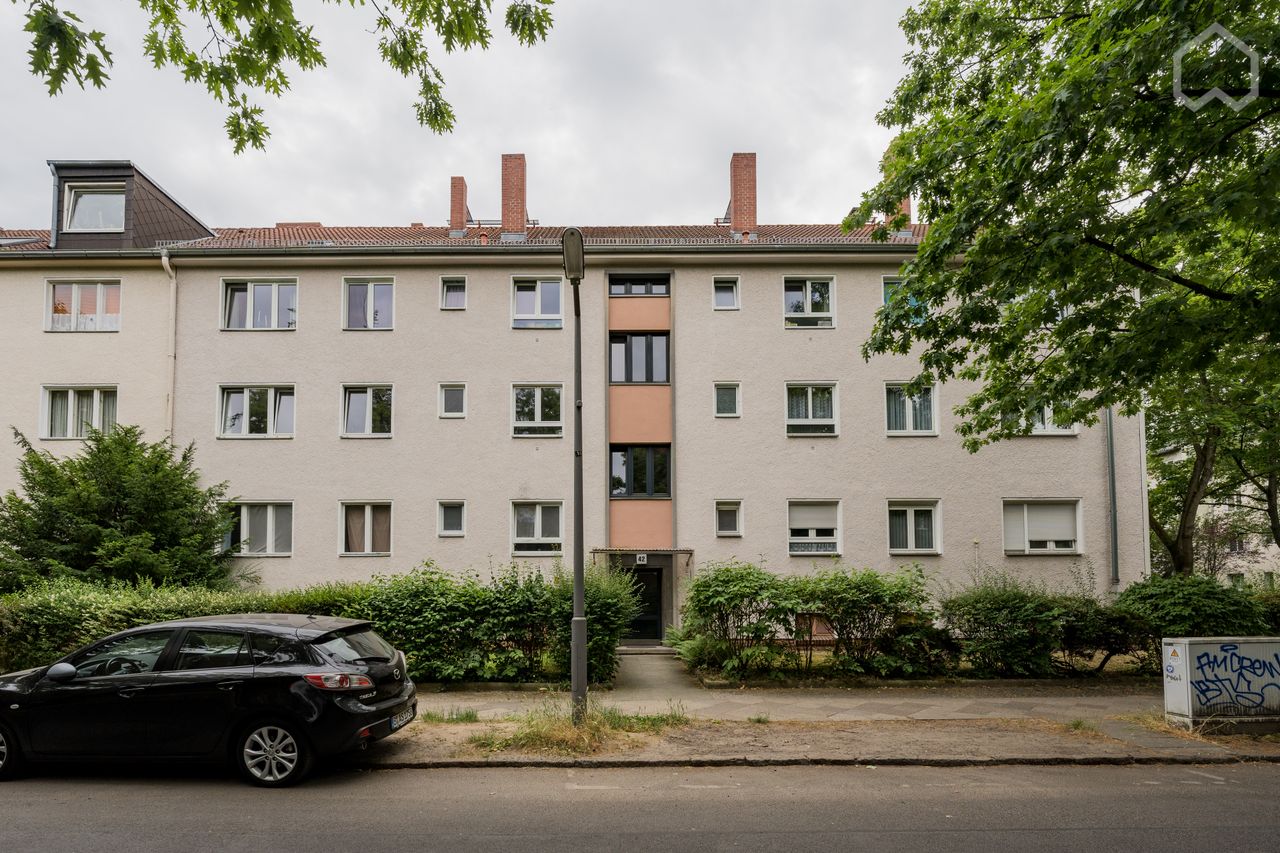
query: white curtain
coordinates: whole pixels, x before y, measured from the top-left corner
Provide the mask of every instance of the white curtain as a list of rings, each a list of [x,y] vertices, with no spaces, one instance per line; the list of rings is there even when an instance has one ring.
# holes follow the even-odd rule
[[[94,392],[90,390],[74,391],[75,405],[75,420],[72,434],[78,437],[85,436],[93,425],[94,403]]]
[[[101,424],[100,429],[105,432],[109,431],[114,428],[117,423],[117,391],[113,390],[104,390],[99,393],[100,399],[101,413]]]
[[[49,391],[49,428],[48,435],[53,438],[68,437],[69,396],[70,392],[65,390]]]

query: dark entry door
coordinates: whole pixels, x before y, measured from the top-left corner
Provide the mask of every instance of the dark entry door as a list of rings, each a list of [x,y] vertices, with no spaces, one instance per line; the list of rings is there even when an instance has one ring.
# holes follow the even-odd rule
[[[662,640],[662,598],[661,569],[638,566],[631,569],[636,579],[636,588],[639,595],[640,607],[639,613],[633,621],[626,639],[635,640]]]

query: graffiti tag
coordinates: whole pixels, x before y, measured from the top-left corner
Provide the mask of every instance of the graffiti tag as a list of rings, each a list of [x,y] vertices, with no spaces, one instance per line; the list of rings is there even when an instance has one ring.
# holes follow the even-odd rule
[[[1202,652],[1195,658],[1195,676],[1190,680],[1202,710],[1213,713],[1246,715],[1267,712],[1280,713],[1280,652],[1273,652],[1270,657],[1255,657],[1240,651],[1239,644],[1223,643],[1217,650]],[[1268,691],[1271,691],[1271,704],[1268,708]]]

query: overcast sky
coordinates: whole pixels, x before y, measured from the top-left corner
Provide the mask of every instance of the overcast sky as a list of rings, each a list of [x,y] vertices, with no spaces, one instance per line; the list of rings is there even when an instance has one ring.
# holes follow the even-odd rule
[[[131,159],[210,226],[254,226],[289,220],[318,220],[327,225],[446,224],[450,175],[465,175],[474,217],[499,219],[499,155],[519,151],[528,156],[528,211],[544,225],[707,223],[724,212],[728,197],[728,164],[732,151],[757,151],[760,223],[838,222],[877,177],[878,159],[891,134],[873,120],[901,75],[906,43],[896,24],[908,0],[787,0],[781,3],[708,0],[556,0],[551,38],[534,48],[522,48],[503,30],[489,51],[437,56],[458,121],[453,134],[438,136],[416,124],[412,109],[415,87],[380,62],[366,11],[299,0],[300,16],[313,21],[329,62],[325,70],[290,75],[294,86],[283,98],[263,100],[272,134],[266,151],[234,155],[222,127],[226,112],[199,87],[183,83],[176,70],[154,71],[140,54],[144,20],[132,0],[72,0],[88,25],[105,31],[116,61],[106,91],[69,89],[54,99],[28,71],[21,5],[0,2],[0,108],[4,123],[0,178],[0,228],[48,227],[50,194],[47,159]],[[505,0],[496,0],[494,29],[500,29]]]

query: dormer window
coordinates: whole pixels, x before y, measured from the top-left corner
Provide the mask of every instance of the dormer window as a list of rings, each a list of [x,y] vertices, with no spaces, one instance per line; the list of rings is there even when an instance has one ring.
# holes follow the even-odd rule
[[[124,230],[125,208],[125,188],[123,184],[102,184],[67,185],[66,218],[63,230],[69,232],[118,232]]]

